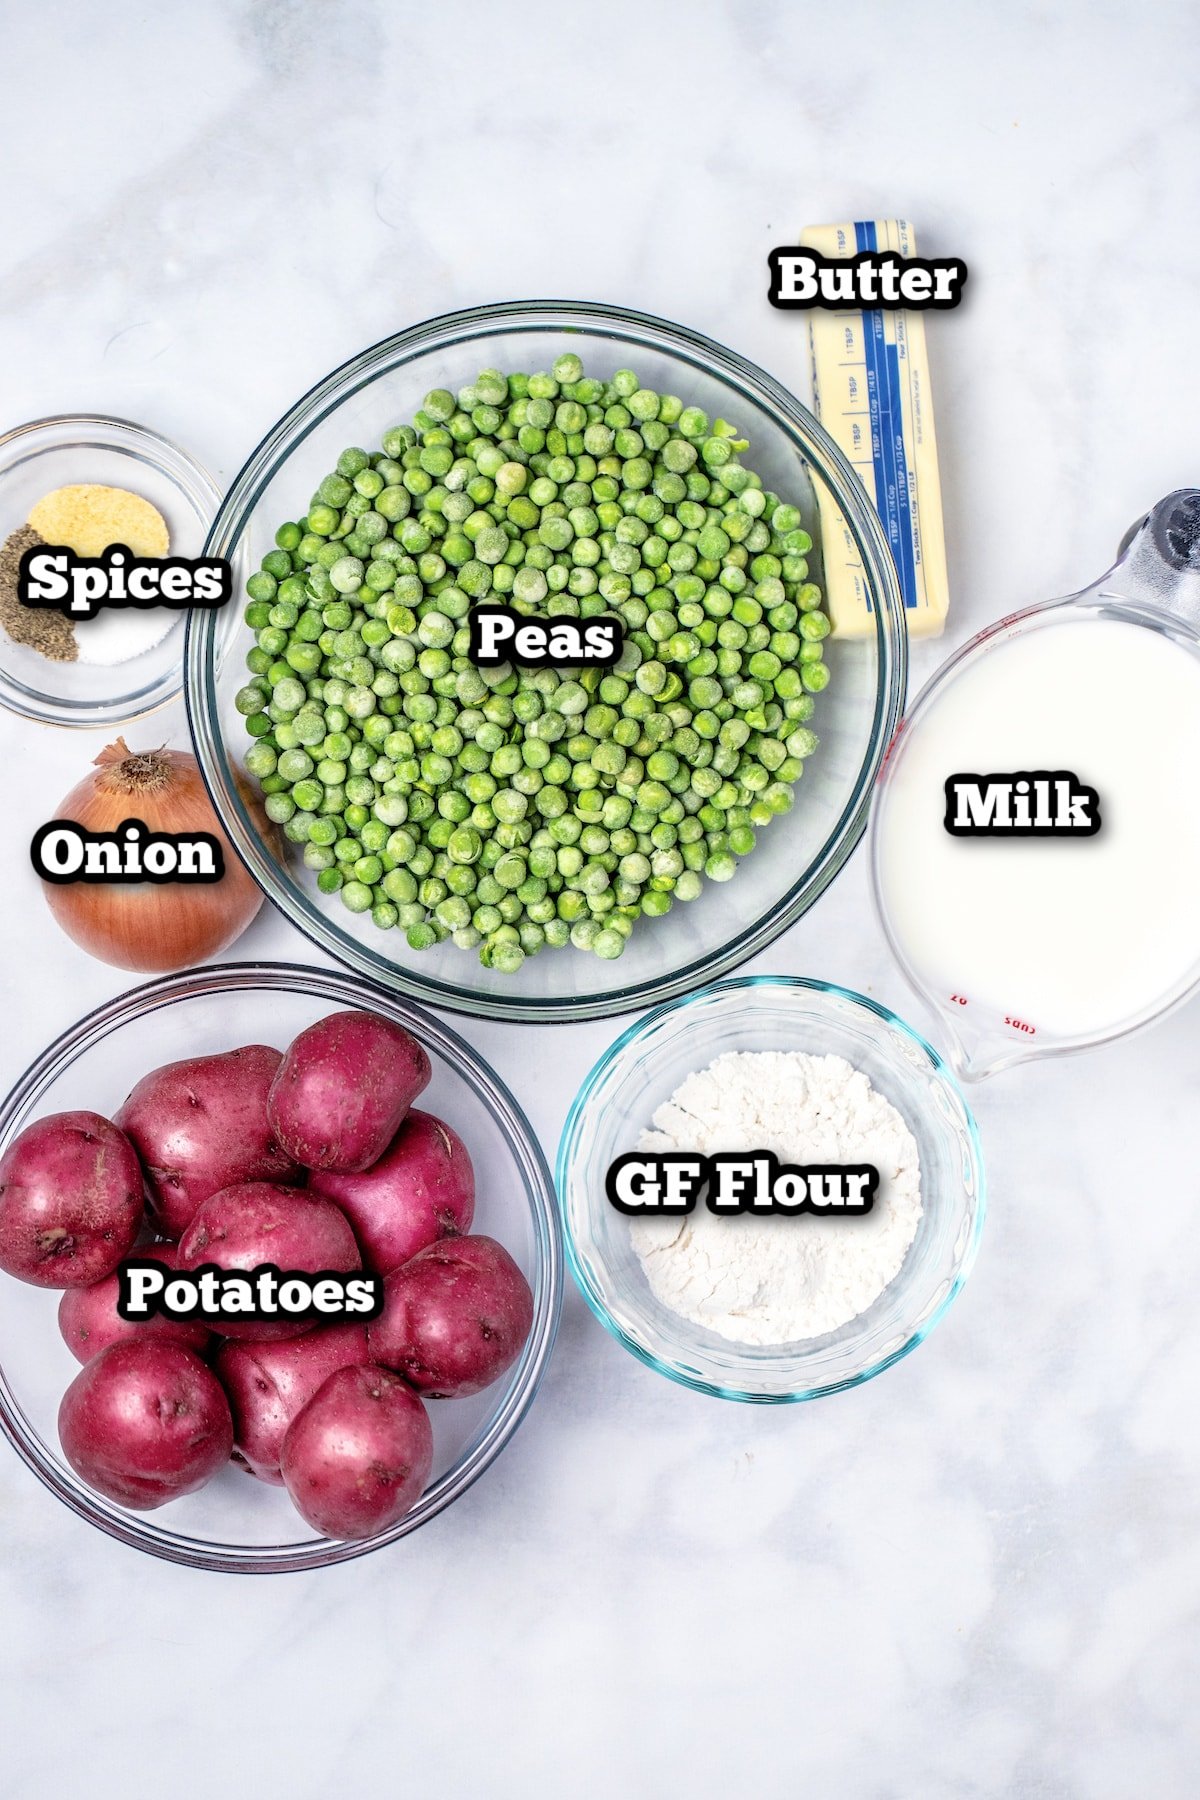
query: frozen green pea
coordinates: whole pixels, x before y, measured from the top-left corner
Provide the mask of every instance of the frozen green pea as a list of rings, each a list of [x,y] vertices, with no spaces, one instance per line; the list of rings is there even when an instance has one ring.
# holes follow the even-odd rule
[[[329,571],[330,582],[337,592],[347,594],[355,593],[362,585],[365,565],[360,557],[349,555],[339,557]]]

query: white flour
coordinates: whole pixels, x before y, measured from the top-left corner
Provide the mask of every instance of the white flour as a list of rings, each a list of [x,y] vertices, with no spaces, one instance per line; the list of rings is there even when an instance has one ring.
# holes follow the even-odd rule
[[[637,1219],[631,1225],[633,1244],[655,1295],[669,1309],[734,1341],[757,1345],[785,1344],[831,1332],[864,1312],[898,1273],[915,1236],[921,1212],[918,1146],[897,1110],[844,1058],[797,1053],[728,1053],[688,1077],[654,1115],[655,1129],[642,1132],[639,1149],[704,1153],[771,1151],[786,1164],[873,1164],[881,1176],[872,1211],[859,1217],[715,1215],[702,1198],[685,1218]]]

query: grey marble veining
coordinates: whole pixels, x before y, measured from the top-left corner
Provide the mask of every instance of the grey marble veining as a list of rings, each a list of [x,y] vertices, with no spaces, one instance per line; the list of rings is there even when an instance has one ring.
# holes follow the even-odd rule
[[[976,1090],[992,1199],[981,1256],[965,1293],[921,1352],[863,1389],[801,1410],[737,1409],[677,1389],[628,1358],[571,1294],[541,1400],[497,1466],[447,1515],[390,1554],[307,1578],[220,1580],[137,1559],[52,1502],[12,1454],[0,1455],[0,1709],[5,1800],[165,1791],[185,1800],[228,1790],[306,1800],[342,1788],[457,1795],[755,1796],[755,1800],[1180,1797],[1196,1792],[1200,1735],[1193,1691],[1200,1639],[1197,1007],[1104,1054],[1015,1071]],[[619,300],[705,329],[804,392],[804,321],[767,306],[765,253],[804,222],[901,212],[931,253],[963,255],[972,271],[961,311],[930,323],[954,604],[948,637],[915,655],[918,684],[952,647],[1004,610],[1084,584],[1107,566],[1123,529],[1160,494],[1197,480],[1200,107],[1194,17],[1186,5],[972,8],[919,0],[907,9],[770,4],[386,4],[384,0],[199,0],[188,8],[64,3],[5,9],[0,334],[4,423],[88,406],[140,419],[181,440],[225,480],[295,395],[360,346],[427,315],[476,301],[543,294]],[[7,828],[4,1083],[78,1013],[127,983],[66,948],[38,898],[23,847],[100,743],[3,719]],[[860,856],[760,966],[844,981],[927,1026],[881,941]],[[615,1028],[520,1032],[481,1023],[472,1038],[514,1083],[551,1152],[573,1090]],[[297,936],[274,914],[254,924],[238,955],[301,955]]]

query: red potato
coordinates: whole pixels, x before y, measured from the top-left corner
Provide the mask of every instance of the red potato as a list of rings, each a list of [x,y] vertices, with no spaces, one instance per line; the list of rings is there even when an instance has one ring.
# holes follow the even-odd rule
[[[365,1325],[346,1322],[273,1343],[229,1342],[222,1346],[213,1368],[224,1388],[233,1414],[235,1459],[261,1481],[283,1485],[280,1460],[284,1438],[291,1423],[332,1373],[344,1367],[369,1363]]]
[[[90,1110],[50,1114],[25,1128],[0,1158],[0,1269],[33,1284],[53,1288],[85,1287],[108,1276],[131,1248],[141,1227],[145,1204],[144,1178],[133,1145],[113,1123]]]
[[[267,1116],[267,1096],[283,1056],[269,1046],[250,1045],[224,1053],[179,1061],[152,1071],[135,1086],[116,1117],[146,1166],[151,1206],[160,1234],[179,1239],[201,1204],[211,1195],[238,1182],[257,1180],[287,1182],[299,1176],[295,1164],[275,1142]]]
[[[326,1016],[300,1034],[286,1052],[269,1092],[268,1113],[277,1140],[295,1160],[310,1169],[355,1172],[366,1169],[384,1154],[411,1105],[429,1082],[432,1066],[424,1049],[408,1031],[381,1017],[364,1011],[343,1011]]]
[[[332,1538],[361,1539],[389,1528],[408,1512],[424,1490],[432,1465],[432,1428],[422,1403],[407,1384],[387,1369],[348,1366],[331,1375],[295,1419],[284,1440],[281,1463],[284,1482],[295,1507],[312,1528]]]
[[[248,1271],[269,1263],[282,1270],[308,1273],[354,1271],[362,1267],[358,1247],[347,1219],[332,1202],[306,1192],[266,1182],[247,1182],[231,1186],[203,1202],[178,1245],[179,1269],[188,1273],[207,1263],[223,1269]],[[294,1337],[317,1324],[289,1318],[265,1321],[235,1320],[231,1317],[219,1323],[221,1336],[263,1343]]]
[[[524,1275],[507,1251],[489,1236],[470,1236],[434,1244],[385,1279],[383,1312],[368,1325],[368,1343],[372,1359],[396,1371],[428,1398],[450,1398],[476,1393],[498,1379],[515,1361],[529,1336],[533,1317],[533,1296]]]
[[[229,1459],[234,1438],[229,1406],[218,1381],[198,1356],[177,1341],[144,1337],[114,1344],[90,1360],[76,1376],[63,1397],[58,1418],[59,1437],[68,1462],[87,1484],[110,1500],[138,1510],[150,1510],[204,1485]]]
[[[63,1295],[58,1310],[59,1328],[69,1349],[81,1363],[85,1363],[115,1342],[151,1337],[174,1339],[201,1354],[207,1347],[211,1336],[207,1326],[200,1322],[171,1319],[158,1314],[142,1322],[122,1319],[116,1310],[119,1291],[119,1274],[118,1270],[89,1287],[68,1289]],[[162,1263],[173,1269],[177,1266],[175,1246],[167,1244],[156,1244],[137,1249],[138,1257]]]
[[[314,1172],[308,1189],[335,1202],[350,1220],[368,1268],[384,1276],[440,1239],[469,1232],[473,1217],[475,1189],[473,1168],[466,1147],[450,1126],[428,1113],[413,1107],[383,1157],[367,1171],[351,1174]]]

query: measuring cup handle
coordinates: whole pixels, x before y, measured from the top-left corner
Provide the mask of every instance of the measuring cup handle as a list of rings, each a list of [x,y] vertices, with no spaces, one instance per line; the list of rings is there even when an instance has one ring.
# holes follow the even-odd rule
[[[1174,615],[1200,630],[1200,488],[1183,488],[1164,497],[1124,536],[1115,565],[1091,587],[1090,593],[1105,593],[1149,605]]]

